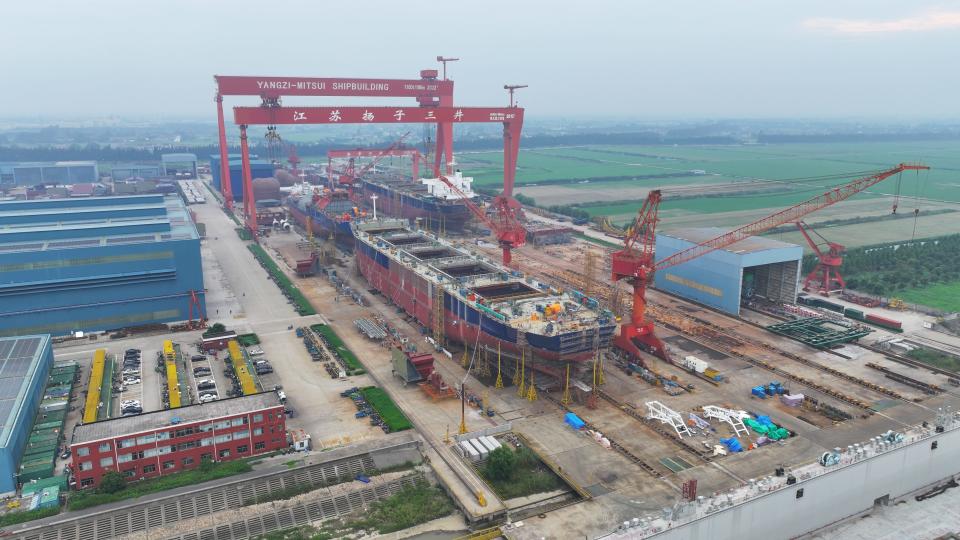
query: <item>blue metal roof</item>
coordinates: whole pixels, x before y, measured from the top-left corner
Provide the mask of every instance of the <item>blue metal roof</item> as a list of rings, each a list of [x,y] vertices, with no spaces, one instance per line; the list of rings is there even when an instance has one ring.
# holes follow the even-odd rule
[[[122,197],[93,197],[81,199],[58,199],[23,201],[0,201],[0,253],[9,252],[90,247],[120,243],[158,242],[173,239],[195,239],[199,236],[184,203],[176,196],[148,195]]]
[[[50,335],[29,335],[31,336],[0,337],[0,446],[7,446],[11,435],[11,431],[21,410],[21,405],[27,401],[25,395],[31,386],[32,380],[36,375],[40,362],[50,341]]]
[[[769,250],[798,247],[796,245],[765,237],[754,236],[740,241],[721,250],[736,254],[743,254]],[[676,229],[665,232],[658,231],[658,235],[666,236],[697,244],[722,235],[729,230],[717,227],[703,227],[701,228],[686,228]]]

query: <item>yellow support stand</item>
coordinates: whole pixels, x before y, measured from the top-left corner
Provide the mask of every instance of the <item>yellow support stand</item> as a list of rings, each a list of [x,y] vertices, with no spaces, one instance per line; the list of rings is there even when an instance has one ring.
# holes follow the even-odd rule
[[[499,341],[498,344],[498,357],[497,376],[495,384],[495,388],[499,389],[504,387],[502,379],[501,370],[501,349]]]
[[[469,367],[469,360],[468,349],[465,347],[461,363],[463,368],[466,369]]]
[[[565,380],[565,385],[563,395],[560,402],[564,405],[568,405],[572,401],[571,397],[569,383],[570,385],[570,366],[568,363],[566,367]]]
[[[534,382],[534,371],[535,370],[531,369],[531,375],[527,393],[526,398],[529,401],[533,401],[537,400],[537,393],[536,388]]]
[[[512,383],[515,386],[519,386],[521,382],[520,356],[515,359],[515,371],[513,376]]]
[[[598,350],[597,359],[597,385],[604,385],[603,368],[603,363],[602,354]]]
[[[525,397],[526,390],[525,383],[525,371],[524,356],[524,352],[522,349],[521,353],[520,366],[520,381],[518,385],[518,394],[521,398]]]
[[[450,434],[449,425],[447,424],[444,438],[443,442],[446,444],[450,444]]]

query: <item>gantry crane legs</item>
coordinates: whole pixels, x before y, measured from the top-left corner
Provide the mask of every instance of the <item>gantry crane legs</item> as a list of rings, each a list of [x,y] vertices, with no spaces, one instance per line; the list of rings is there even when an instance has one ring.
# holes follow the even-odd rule
[[[926,165],[901,163],[897,166],[834,188],[822,194],[716,237],[677,252],[654,262],[655,231],[661,194],[658,190],[650,191],[625,241],[625,248],[612,254],[612,277],[615,282],[622,279],[630,280],[633,286],[633,310],[630,321],[622,324],[614,344],[642,363],[638,351],[643,348],[655,355],[669,361],[662,343],[655,335],[653,324],[645,318],[645,304],[646,281],[652,277],[656,271],[676,266],[784,224],[799,222],[804,216],[842,201],[894,175],[907,170],[928,170]]]
[[[795,224],[818,259],[815,267],[804,279],[803,290],[809,292],[813,289],[812,284],[817,283],[816,290],[821,295],[827,297],[833,292],[842,292],[845,288],[845,282],[839,270],[842,264],[843,256],[845,252],[845,246],[829,241],[807,224],[800,220]],[[818,244],[809,233],[819,236],[822,242]],[[820,244],[824,244],[828,247],[825,252],[820,249]]]

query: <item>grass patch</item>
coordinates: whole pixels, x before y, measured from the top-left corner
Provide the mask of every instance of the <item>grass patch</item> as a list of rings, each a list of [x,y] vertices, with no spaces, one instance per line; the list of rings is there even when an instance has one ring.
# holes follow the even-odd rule
[[[0,527],[17,524],[57,515],[60,511],[60,507],[54,507],[50,508],[41,508],[33,510],[10,512],[0,516]]]
[[[255,244],[251,244],[247,246],[261,264],[268,272],[287,297],[293,301],[297,311],[302,316],[315,315],[316,311],[307,299],[302,293],[282,271],[276,263],[266,252],[263,248]]]
[[[241,240],[248,241],[252,240],[252,236],[246,228],[242,227],[236,227],[235,230]]]
[[[945,353],[928,349],[919,348],[912,350],[907,353],[908,357],[933,366],[960,373],[960,359]]]
[[[255,333],[248,333],[246,334],[238,335],[237,338],[239,345],[246,347],[257,345],[261,343],[257,334]]]
[[[491,465],[488,457],[488,466],[481,468],[479,472],[498,495],[504,500],[512,498],[528,496],[534,494],[562,489],[567,487],[559,477],[543,464],[534,452],[528,448],[522,447],[514,450],[508,446],[500,446],[506,452],[511,452],[513,456],[509,473],[501,476]]]
[[[342,359],[347,368],[347,374],[352,376],[366,373],[364,367],[356,356],[345,344],[333,328],[325,324],[314,324],[310,328],[325,339],[330,349]]]
[[[93,490],[76,492],[70,495],[67,506],[69,510],[80,510],[100,505],[139,497],[149,494],[181,487],[194,485],[204,482],[252,471],[252,467],[245,459],[227,462],[212,463],[204,470],[199,468],[161,477],[149,479],[129,484],[123,490],[113,493],[97,493]]]
[[[388,498],[373,503],[365,518],[352,522],[351,526],[356,529],[376,529],[381,535],[401,530],[448,515],[453,511],[453,506],[450,500],[442,490],[422,480],[413,486],[407,486]]]
[[[375,409],[380,417],[386,424],[391,432],[401,431],[409,429],[412,427],[409,421],[403,413],[384,390],[380,388],[371,386],[363,388],[359,391],[365,400]]]
[[[896,292],[896,295],[909,303],[919,304],[948,312],[960,312],[960,281],[953,281],[953,282],[934,284],[919,288],[912,288]]]

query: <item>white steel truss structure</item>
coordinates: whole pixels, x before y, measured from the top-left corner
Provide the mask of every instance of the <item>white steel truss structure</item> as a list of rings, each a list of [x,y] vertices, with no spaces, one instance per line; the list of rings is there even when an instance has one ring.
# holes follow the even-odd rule
[[[744,411],[740,411],[728,409],[712,405],[703,406],[704,416],[707,418],[713,418],[730,424],[734,431],[736,436],[745,435],[750,432],[743,423],[743,418],[749,415]]]
[[[692,435],[680,414],[667,407],[658,401],[645,402],[648,410],[647,418],[657,420],[672,427],[680,438],[684,435]]]

